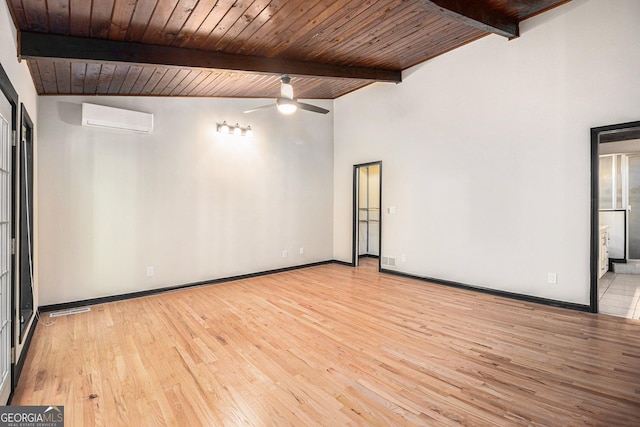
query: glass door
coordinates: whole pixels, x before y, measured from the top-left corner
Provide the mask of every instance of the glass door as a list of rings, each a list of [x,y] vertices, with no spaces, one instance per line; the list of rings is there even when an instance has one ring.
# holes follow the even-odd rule
[[[10,141],[11,129],[7,118],[2,113],[4,109],[0,113],[0,404],[5,405],[11,391],[11,284],[11,273],[10,269],[11,257],[11,223],[10,212],[11,192],[10,188],[11,178],[11,145]]]

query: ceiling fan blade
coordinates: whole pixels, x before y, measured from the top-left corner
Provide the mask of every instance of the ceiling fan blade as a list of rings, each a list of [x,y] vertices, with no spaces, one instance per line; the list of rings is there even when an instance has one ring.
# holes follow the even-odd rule
[[[329,110],[313,105],[296,101],[296,104],[299,109],[305,110],[317,113],[326,114],[330,111]]]
[[[274,104],[268,104],[270,105],[265,105],[257,107],[244,111],[244,113],[251,113],[260,110],[273,107],[277,106]]]

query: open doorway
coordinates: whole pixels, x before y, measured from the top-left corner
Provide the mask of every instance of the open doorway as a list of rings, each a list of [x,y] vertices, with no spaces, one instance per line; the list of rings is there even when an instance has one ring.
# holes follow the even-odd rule
[[[19,143],[14,147],[15,153],[14,179],[18,180],[18,199],[13,201],[20,208],[14,217],[17,227],[16,270],[18,283],[16,288],[18,303],[17,322],[19,326],[19,344],[23,343],[27,329],[34,315],[33,268],[33,182],[33,141],[34,125],[25,107],[21,104],[21,129]]]
[[[591,224],[591,311],[629,318],[640,318],[640,122],[632,122],[591,129],[591,170],[592,174],[591,195],[592,204]]]
[[[353,186],[353,220],[352,265],[357,267],[361,257],[378,258],[378,270],[380,270],[381,230],[382,170],[382,161],[354,165]]]

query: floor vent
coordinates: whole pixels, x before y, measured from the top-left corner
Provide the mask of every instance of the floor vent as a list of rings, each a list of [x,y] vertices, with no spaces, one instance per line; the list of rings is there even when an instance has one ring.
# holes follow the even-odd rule
[[[381,260],[382,267],[383,266],[396,268],[396,258],[394,257],[387,257],[383,256]]]
[[[48,316],[52,318],[54,317],[58,317],[87,312],[91,311],[89,307],[81,307],[83,308],[78,308],[61,311],[56,312],[48,314],[50,315]]]

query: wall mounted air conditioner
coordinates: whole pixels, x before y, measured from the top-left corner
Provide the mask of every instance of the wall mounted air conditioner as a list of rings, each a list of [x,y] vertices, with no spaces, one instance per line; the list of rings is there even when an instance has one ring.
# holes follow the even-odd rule
[[[87,103],[82,103],[82,125],[85,126],[105,128],[147,134],[151,134],[153,130],[153,114],[134,111]]]

